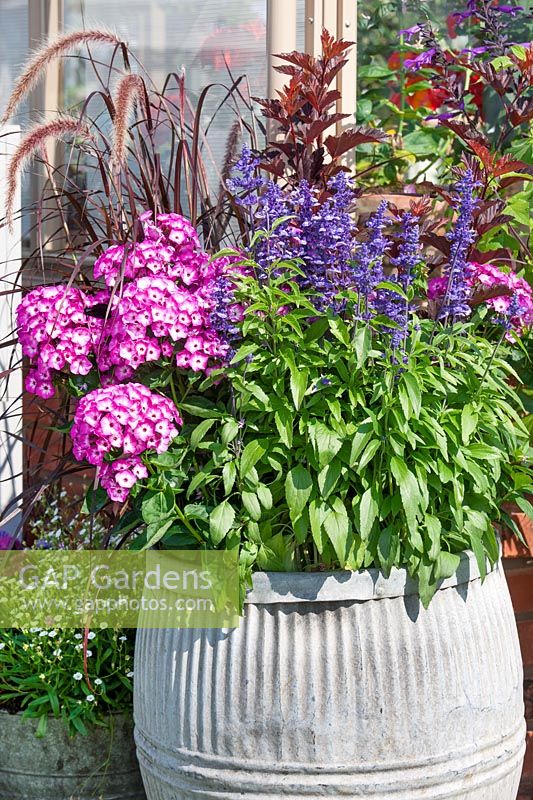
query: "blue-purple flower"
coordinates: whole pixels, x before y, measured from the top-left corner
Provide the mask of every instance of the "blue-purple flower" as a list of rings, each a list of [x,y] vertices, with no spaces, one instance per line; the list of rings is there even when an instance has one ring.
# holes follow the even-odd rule
[[[473,214],[478,201],[475,196],[476,185],[472,171],[468,168],[455,186],[454,206],[458,212],[457,218],[454,230],[446,236],[450,242],[450,248],[449,259],[444,271],[444,276],[447,280],[447,286],[439,313],[439,319],[454,320],[468,317],[472,311],[468,302],[471,295],[471,267],[468,260],[468,256],[470,248],[475,239],[475,232],[473,226]]]
[[[390,243],[384,232],[388,222],[386,214],[387,210],[387,201],[382,201],[379,205],[377,210],[368,220],[365,226],[368,232],[368,239],[362,243],[356,252],[352,268],[352,280],[353,286],[367,305],[369,296],[374,291],[377,284],[384,279],[383,266],[383,261],[385,254],[390,247]]]
[[[396,275],[386,278],[389,282],[398,284],[405,294],[412,284],[421,260],[420,231],[418,219],[412,214],[408,212],[403,215],[401,224],[402,236],[397,256],[390,259],[390,263],[396,270]],[[398,327],[385,328],[391,337],[391,346],[394,351],[404,343],[407,336],[410,306],[408,301],[400,294],[392,290],[382,288],[377,290],[373,303],[374,308],[378,314],[388,316]]]

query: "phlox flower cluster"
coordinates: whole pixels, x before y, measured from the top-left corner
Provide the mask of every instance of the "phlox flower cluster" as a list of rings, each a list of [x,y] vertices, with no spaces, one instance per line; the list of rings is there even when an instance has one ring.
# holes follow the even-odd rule
[[[472,263],[473,270],[472,281],[474,288],[491,289],[505,288],[507,292],[498,296],[489,298],[485,301],[486,305],[493,309],[502,321],[509,327],[521,334],[525,328],[533,326],[533,292],[528,282],[513,272],[505,273],[490,264],[484,264]]]
[[[140,216],[145,238],[142,242],[108,248],[94,264],[94,278],[103,277],[110,288],[122,279],[122,285],[116,293],[117,298],[105,332],[106,343],[98,357],[98,367],[104,371],[112,369],[120,380],[128,379],[141,364],[163,358],[174,359],[178,367],[200,371],[221,362],[229,349],[210,324],[214,304],[213,291],[215,280],[228,269],[232,260],[227,258],[216,259],[210,262],[208,254],[202,250],[195,229],[188,220],[177,214],[159,214],[152,222],[152,212],[146,212]]]
[[[154,449],[159,453],[166,451],[182,424],[178,411],[170,399],[151,391],[142,384],[128,383],[94,390],[81,398],[77,406],[71,431],[74,457],[79,460],[85,460],[99,468],[100,482],[112,500],[122,502],[126,499],[131,488],[137,480],[147,477],[148,473],[140,457],[146,450]]]
[[[507,329],[512,329],[521,334],[527,328],[533,326],[533,292],[528,282],[511,271],[507,273],[490,264],[481,264],[474,262],[470,262],[468,279],[469,295],[470,300],[477,292],[494,290],[495,296],[486,298],[483,303],[495,312],[497,322],[501,322]],[[428,299],[438,301],[445,295],[448,282],[447,277],[438,277],[428,280]]]
[[[206,276],[202,271],[209,260],[208,255],[202,251],[196,231],[190,222],[179,214],[158,214],[154,224],[151,211],[143,213],[140,218],[144,234],[144,241],[130,244],[110,246],[94,263],[94,278],[103,277],[107,286],[113,287],[121,277],[124,280],[145,276],[153,276],[166,277],[174,279],[179,278],[188,286],[203,280]]]
[[[208,254],[201,249],[199,239],[191,223],[178,214],[159,214],[153,223],[150,211],[140,216],[145,239],[138,243],[111,246],[97,260],[94,267],[95,279],[103,278],[108,288],[90,295],[74,287],[57,286],[39,287],[29,292],[17,309],[17,326],[23,352],[32,362],[26,381],[26,390],[48,399],[54,395],[53,376],[60,371],[86,376],[93,368],[98,369],[103,385],[128,380],[142,364],[163,359],[173,361],[180,368],[201,371],[220,365],[229,351],[229,345],[212,325],[211,319],[217,303],[216,282],[221,276],[229,275],[236,257],[210,260]],[[91,308],[100,304],[107,306],[105,313],[91,315]]]
[[[30,361],[30,367],[25,382],[26,390],[46,399],[54,395],[53,379],[54,371],[66,370],[74,375],[85,375],[94,367],[90,357],[98,346],[103,330],[103,320],[91,316],[86,313],[91,307],[107,298],[107,293],[98,292],[92,297],[77,288],[58,285],[37,287],[27,294],[20,303],[16,312],[17,330],[23,353]]]
[[[210,318],[212,308],[211,287],[192,292],[168,277],[142,276],[127,283],[110,316],[106,329],[105,343],[98,356],[98,366],[104,371],[113,369],[116,376],[123,380],[129,378],[141,364],[165,358],[169,360],[174,358],[177,366],[195,371],[205,370],[210,359],[221,360],[227,352],[227,346],[212,328]]]

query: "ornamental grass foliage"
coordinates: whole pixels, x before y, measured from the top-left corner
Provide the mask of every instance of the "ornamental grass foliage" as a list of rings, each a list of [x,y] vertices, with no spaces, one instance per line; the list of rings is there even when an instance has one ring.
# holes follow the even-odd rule
[[[325,199],[305,181],[285,189],[259,175],[257,158],[245,147],[232,185],[254,235],[246,252],[224,251],[209,260],[187,222],[176,215],[143,219],[145,239],[102,254],[94,267],[112,293],[92,328],[92,305],[69,287],[52,287],[43,303],[43,288],[30,291],[21,304],[19,320],[22,343],[36,370],[44,363],[50,383],[66,383],[77,397],[71,433],[73,457],[97,466],[98,502],[126,503],[113,534],[128,533],[133,547],[239,548],[243,580],[254,570],[314,570],[406,567],[419,580],[421,599],[427,604],[440,580],[455,573],[462,551],[474,551],[482,574],[499,557],[494,522],[507,519],[501,505],[512,500],[530,512],[525,494],[533,490],[532,473],[527,464],[528,433],[522,423],[508,355],[533,321],[533,302],[529,286],[515,275],[469,261],[477,186],[471,170],[464,169],[451,194],[456,214],[449,231],[449,259],[440,276],[429,280],[417,208],[392,217],[384,201],[366,223],[361,241],[350,214],[355,191],[344,171],[329,179]],[[87,359],[91,368],[75,384],[77,358]],[[492,292],[482,303],[475,299],[479,286]],[[39,313],[39,328],[33,328],[30,308]],[[123,361],[110,365],[109,352],[116,352]]]

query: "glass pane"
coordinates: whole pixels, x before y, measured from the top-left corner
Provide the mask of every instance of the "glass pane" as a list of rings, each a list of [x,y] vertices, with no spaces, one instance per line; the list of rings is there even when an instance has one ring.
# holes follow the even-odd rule
[[[27,56],[29,36],[28,31],[28,0],[0,0],[0,115],[4,111],[7,99],[10,93],[13,82],[20,72],[20,68]],[[27,107],[23,106],[13,123],[17,123],[23,121],[27,112]]]
[[[187,92],[191,101],[196,102],[205,86],[212,84],[231,84],[233,78],[246,74],[246,83],[241,84],[243,94],[265,95],[267,83],[266,20],[266,0],[160,0],[129,0],[126,14],[124,0],[64,0],[64,21],[66,30],[104,27],[118,32],[128,43],[134,54],[160,91],[168,74],[185,72]],[[215,86],[207,95],[202,116],[204,127],[217,112],[210,126],[208,140],[210,155],[206,160],[210,179],[218,182],[218,168],[223,162],[228,135],[236,115],[230,104],[218,109],[226,93],[223,88]],[[89,91],[98,87],[91,66],[87,61],[67,59],[64,65],[64,105],[69,107],[83,100]],[[298,0],[299,9],[298,46],[303,46],[304,0]],[[93,51],[95,58],[108,59],[111,51],[107,49]]]

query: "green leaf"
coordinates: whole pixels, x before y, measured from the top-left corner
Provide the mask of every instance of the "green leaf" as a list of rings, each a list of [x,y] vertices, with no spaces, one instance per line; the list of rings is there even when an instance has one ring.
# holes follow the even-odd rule
[[[80,513],[88,515],[97,513],[110,501],[106,491],[100,486],[96,490],[92,484],[88,489]]]
[[[439,555],[441,548],[441,534],[442,528],[440,520],[436,517],[427,513],[424,518],[426,530],[428,535],[430,546],[428,552],[428,556],[431,561],[436,561]]]
[[[419,486],[415,476],[408,468],[405,463],[395,456],[391,457],[391,471],[399,488],[407,523],[411,534],[417,536],[417,514],[419,510],[421,498]],[[420,544],[416,536],[417,547]]]
[[[235,482],[237,469],[235,461],[230,461],[225,464],[222,471],[222,474],[224,486],[224,491],[226,495],[230,494],[233,488]]]
[[[241,477],[244,478],[263,456],[266,451],[265,445],[258,440],[253,440],[247,444],[242,452],[239,469]]]
[[[289,409],[282,407],[275,412],[274,419],[275,424],[282,443],[286,445],[286,447],[291,448],[293,440],[293,417]]]
[[[354,345],[357,363],[358,368],[362,368],[364,365],[371,349],[372,341],[372,337],[371,332],[368,326],[364,325],[358,329],[354,337]]]
[[[332,544],[340,564],[341,568],[344,568],[348,554],[351,528],[349,519],[345,505],[339,498],[335,498],[333,504],[326,513],[323,524],[326,532]]]
[[[388,68],[380,65],[374,64],[367,64],[359,69],[358,74],[360,78],[388,78],[393,76],[394,72]]]
[[[343,344],[347,346],[350,344],[350,336],[349,331],[344,321],[340,317],[336,317],[329,320],[329,327],[333,335]]]
[[[421,411],[422,399],[420,386],[418,380],[414,374],[405,372],[403,375],[403,381],[406,387],[409,398],[414,415],[418,419]]]
[[[378,513],[378,505],[373,494],[375,493],[374,487],[369,487],[364,493],[361,498],[359,506],[359,531],[362,539],[367,539],[371,532]]]
[[[478,421],[478,415],[473,408],[472,404],[468,403],[463,408],[461,414],[461,431],[463,444],[466,445],[469,443],[471,435],[476,429]]]
[[[39,718],[39,720],[35,734],[37,738],[43,738],[46,736],[48,725],[48,716],[44,715]]]
[[[514,65],[513,61],[508,56],[502,55],[503,56],[498,56],[490,61],[491,66],[497,71],[510,67],[513,67]]]
[[[290,389],[294,405],[297,411],[300,407],[303,399],[307,390],[309,373],[307,369],[297,369],[296,367],[290,369]]]
[[[510,49],[513,54],[520,60],[524,60],[526,58],[527,52],[524,46],[516,44],[515,45],[511,45]]]
[[[180,403],[180,410],[187,412],[193,416],[201,418],[215,419],[219,418],[223,415],[212,402],[200,397],[198,398],[194,398],[194,402]]]
[[[215,546],[221,542],[230,530],[235,520],[235,511],[228,500],[224,500],[210,512],[209,523],[211,539]]]
[[[438,557],[437,566],[437,580],[445,579],[454,575],[455,574],[460,563],[460,555],[450,553],[446,551],[441,551]]]
[[[309,505],[309,518],[312,536],[315,544],[319,553],[322,554],[325,545],[323,524],[326,512],[326,505],[317,499],[313,499]]]
[[[223,426],[221,430],[221,440],[224,445],[227,445],[235,439],[238,434],[239,430],[239,426],[237,420],[233,419],[229,419]]]
[[[148,493],[142,503],[141,508],[142,517],[145,523],[149,524],[163,520],[171,513],[174,507],[174,495],[171,489],[152,493]]]
[[[322,469],[318,476],[318,484],[321,495],[325,500],[331,493],[336,485],[342,469],[342,463],[339,459],[335,459]]]
[[[486,558],[485,549],[484,549],[481,536],[478,534],[470,533],[470,540],[471,548],[476,559],[481,578],[484,579],[486,575]]]
[[[405,135],[402,141],[404,150],[419,156],[434,156],[438,149],[437,143],[438,143],[437,137],[432,133],[422,130],[415,130]]]
[[[249,355],[253,355],[257,350],[258,348],[256,344],[245,344],[240,347],[235,354],[231,360],[230,364],[236,364],[248,357]]]
[[[272,509],[273,503],[273,499],[271,490],[265,484],[259,483],[256,489],[256,493],[262,506],[267,510]]]
[[[518,495],[515,499],[516,504],[519,508],[529,519],[533,521],[533,505],[526,498]]]
[[[431,600],[435,593],[437,586],[437,580],[434,573],[434,565],[427,557],[423,557],[420,561],[417,570],[419,596],[423,606],[427,609]]]
[[[378,556],[380,561],[381,567],[387,571],[394,565],[399,551],[399,539],[397,534],[392,526],[389,526],[381,531],[377,547]]]
[[[291,520],[297,519],[303,511],[311,496],[313,485],[312,477],[307,469],[300,465],[298,465],[288,472],[285,483],[285,494],[291,518]]]
[[[408,299],[406,294],[403,288],[399,283],[393,281],[383,280],[374,288],[378,290],[382,289],[393,292],[393,293],[397,294],[407,301]]]
[[[176,521],[174,517],[162,523],[160,522],[154,522],[147,526],[147,537],[146,542],[142,548],[143,551],[152,547],[163,538],[166,533]]]
[[[260,520],[262,515],[260,503],[256,492],[245,490],[243,490],[241,494],[242,504],[253,520],[258,521]]]
[[[203,439],[205,435],[215,423],[215,419],[205,419],[195,427],[190,436],[190,443],[192,450],[196,449]]]
[[[499,460],[503,454],[498,449],[482,444],[470,444],[467,449],[469,454],[476,460]]]
[[[316,340],[321,338],[329,327],[329,321],[325,317],[321,317],[314,321],[307,329],[305,333],[305,341],[309,343]]]
[[[373,458],[382,445],[381,440],[377,439],[372,439],[367,446],[364,451],[361,457],[357,466],[357,472],[360,473],[367,465]]]
[[[371,438],[373,433],[370,421],[370,420],[360,425],[352,440],[349,459],[349,464],[352,468],[356,464],[358,457]]]
[[[308,426],[309,436],[314,448],[319,463],[321,467],[325,466],[332,461],[332,460],[342,447],[342,441],[338,435],[321,422],[314,422]]]

